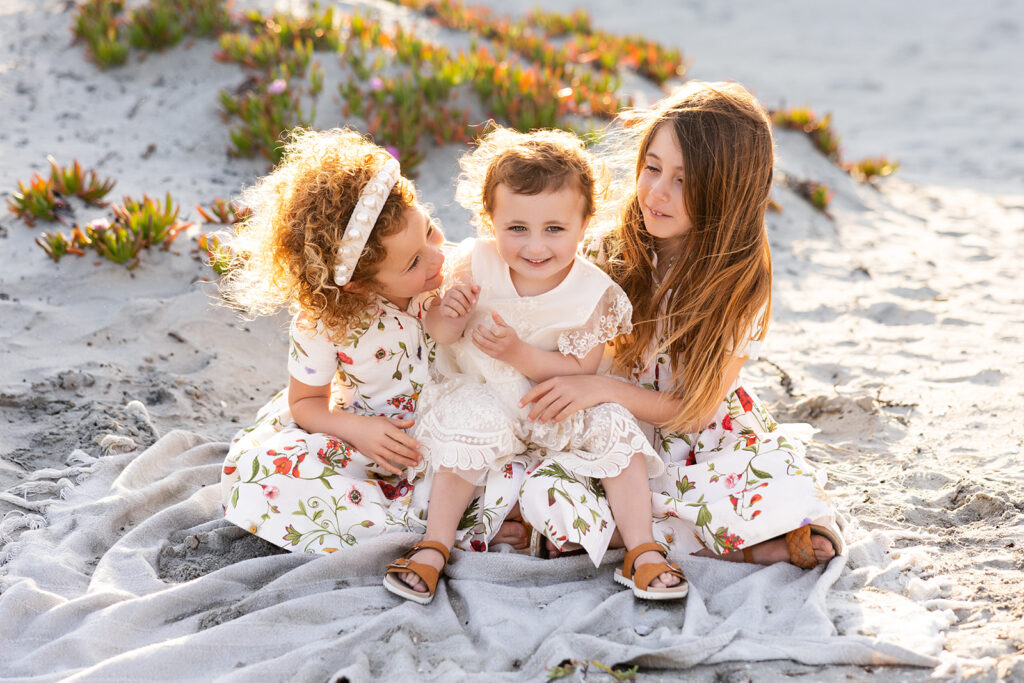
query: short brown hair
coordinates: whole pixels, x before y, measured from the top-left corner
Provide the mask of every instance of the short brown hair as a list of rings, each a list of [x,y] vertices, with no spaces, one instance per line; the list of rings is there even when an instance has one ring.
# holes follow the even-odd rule
[[[566,131],[546,129],[523,133],[508,128],[496,127],[479,140],[478,146],[460,159],[461,172],[456,192],[457,201],[474,213],[474,222],[481,234],[493,234],[493,226],[489,217],[493,214],[495,189],[503,184],[516,194],[531,195],[560,190],[566,186],[575,187],[584,199],[584,220],[594,215],[599,198],[604,195],[607,184],[603,170],[599,169],[594,158],[580,138]]]

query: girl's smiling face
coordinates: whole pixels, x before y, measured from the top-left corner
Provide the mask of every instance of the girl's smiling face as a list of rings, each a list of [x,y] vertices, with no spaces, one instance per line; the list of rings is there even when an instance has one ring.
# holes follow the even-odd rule
[[[419,294],[440,287],[443,281],[441,270],[444,262],[441,246],[444,241],[444,234],[423,209],[418,205],[405,211],[403,218],[404,228],[398,232],[383,239],[382,244],[386,254],[374,278],[373,290],[402,309],[407,308],[412,298]]]
[[[637,179],[637,196],[647,232],[656,238],[667,239],[684,236],[692,227],[692,222],[686,209],[683,190],[684,168],[681,148],[670,125],[660,124],[653,135]]]
[[[521,296],[534,296],[550,290],[561,283],[572,267],[578,246],[584,235],[589,219],[585,214],[585,199],[579,190],[569,183],[556,191],[546,191],[533,195],[517,194],[502,183],[494,189],[494,208],[490,218],[493,227],[497,251],[510,270],[510,276],[517,291]]]

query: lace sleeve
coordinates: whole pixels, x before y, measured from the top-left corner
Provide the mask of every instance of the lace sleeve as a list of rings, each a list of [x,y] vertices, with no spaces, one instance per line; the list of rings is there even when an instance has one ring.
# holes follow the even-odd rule
[[[628,334],[632,329],[632,308],[627,296],[616,284],[608,287],[587,323],[582,327],[566,331],[560,334],[558,341],[558,349],[564,355],[572,355],[580,359],[584,358],[595,346],[606,343],[622,334]]]

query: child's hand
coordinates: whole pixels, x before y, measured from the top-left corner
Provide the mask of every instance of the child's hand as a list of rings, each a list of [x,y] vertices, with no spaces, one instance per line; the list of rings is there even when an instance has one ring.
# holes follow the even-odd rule
[[[476,304],[480,289],[479,285],[467,285],[462,284],[454,286],[446,292],[440,303],[440,309],[442,316],[455,319],[460,318],[468,314]]]
[[[528,419],[543,423],[552,422],[561,422],[576,412],[610,400],[601,395],[605,385],[602,377],[591,375],[572,375],[552,378],[539,383],[530,389],[521,399],[520,408],[533,403]]]
[[[421,459],[419,451],[420,444],[404,431],[413,426],[415,420],[409,419],[405,420],[380,416],[365,417],[358,430],[358,435],[348,439],[354,447],[381,467],[392,474],[401,475],[404,468],[417,465]]]
[[[488,327],[481,325],[477,326],[472,333],[472,341],[478,348],[491,357],[515,365],[514,360],[524,343],[520,339],[514,329],[503,320],[498,313],[492,311],[493,326]]]

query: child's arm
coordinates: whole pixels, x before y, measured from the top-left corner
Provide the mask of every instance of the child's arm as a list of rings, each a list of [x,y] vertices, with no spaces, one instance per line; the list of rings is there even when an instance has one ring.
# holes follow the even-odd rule
[[[350,444],[387,471],[397,475],[402,474],[403,468],[416,465],[420,462],[419,444],[403,430],[413,427],[414,420],[403,420],[378,416],[365,416],[338,409],[332,409],[330,403],[330,385],[314,386],[305,384],[291,377],[288,392],[289,407],[296,422],[303,430],[312,433],[324,433],[337,437]]]
[[[516,333],[496,312],[491,312],[494,323],[490,328],[481,325],[472,331],[472,339],[475,345],[488,355],[511,365],[524,375],[535,382],[541,382],[554,377],[570,375],[592,374],[597,371],[603,352],[603,344],[598,344],[581,359],[570,354],[564,355],[558,351],[547,351],[539,349],[521,340]]]
[[[424,325],[427,331],[436,342],[442,344],[450,344],[458,340],[462,335],[466,326],[469,313],[476,304],[480,289],[478,285],[466,285],[460,284],[452,287],[441,299],[439,303],[431,307],[424,316]]]
[[[535,386],[522,397],[521,405],[534,404],[529,416],[532,420],[561,422],[575,412],[605,402],[618,403],[628,410],[639,420],[657,425],[668,423],[678,414],[683,402],[668,392],[654,391],[607,375],[554,377]],[[723,373],[720,400],[724,399],[725,395],[738,376],[746,358],[735,358]],[[698,431],[711,422],[720,402],[697,424],[684,426],[683,431],[688,433]]]

